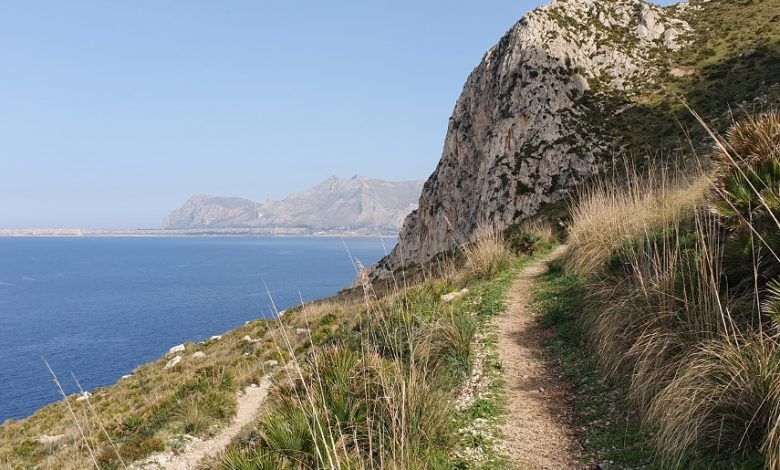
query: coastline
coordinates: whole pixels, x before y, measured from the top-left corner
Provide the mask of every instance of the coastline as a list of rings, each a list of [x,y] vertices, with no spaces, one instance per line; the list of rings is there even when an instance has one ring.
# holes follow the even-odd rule
[[[354,229],[314,230],[303,228],[226,228],[224,229],[185,229],[181,230],[141,229],[116,230],[110,229],[0,229],[0,237],[158,237],[251,237],[274,236],[327,237],[370,237],[397,238],[399,229],[376,229],[358,228]]]

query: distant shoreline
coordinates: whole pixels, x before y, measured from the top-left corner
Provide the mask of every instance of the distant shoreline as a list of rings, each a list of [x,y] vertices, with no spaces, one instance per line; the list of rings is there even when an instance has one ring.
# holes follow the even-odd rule
[[[399,230],[381,229],[361,229],[326,230],[318,231],[302,228],[221,228],[219,229],[189,229],[179,230],[145,229],[112,230],[106,229],[0,229],[0,237],[238,237],[281,236],[325,237],[373,237],[396,238]]]

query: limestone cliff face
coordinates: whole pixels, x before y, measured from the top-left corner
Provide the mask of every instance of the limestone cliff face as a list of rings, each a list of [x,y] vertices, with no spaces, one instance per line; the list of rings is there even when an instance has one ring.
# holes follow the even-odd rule
[[[373,276],[380,278],[409,263],[424,263],[439,253],[471,240],[478,225],[485,223],[501,229],[535,214],[543,204],[560,199],[567,189],[596,173],[613,151],[612,142],[600,132],[584,102],[592,87],[607,88],[620,93],[631,93],[634,88],[652,79],[657,70],[653,60],[661,52],[679,48],[689,27],[679,16],[685,5],[664,9],[638,0],[559,0],[526,14],[486,55],[469,77],[450,119],[442,156],[437,168],[424,186],[418,209],[405,220],[397,248],[374,269]]]

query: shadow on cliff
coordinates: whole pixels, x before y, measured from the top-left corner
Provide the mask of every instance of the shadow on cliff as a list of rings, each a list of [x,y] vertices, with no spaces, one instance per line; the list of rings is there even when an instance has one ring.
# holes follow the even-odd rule
[[[780,41],[743,51],[738,55],[692,70],[689,75],[674,77],[671,73],[664,79],[667,83],[663,90],[659,87],[637,99],[631,100],[618,97],[589,96],[586,100],[601,100],[602,111],[594,111],[594,103],[585,103],[602,123],[607,134],[620,144],[619,152],[639,156],[655,155],[663,157],[672,153],[688,153],[692,146],[698,150],[708,149],[712,143],[706,132],[686,108],[685,104],[701,115],[712,128],[719,132],[725,131],[733,122],[747,113],[759,112],[778,107],[780,103]]]

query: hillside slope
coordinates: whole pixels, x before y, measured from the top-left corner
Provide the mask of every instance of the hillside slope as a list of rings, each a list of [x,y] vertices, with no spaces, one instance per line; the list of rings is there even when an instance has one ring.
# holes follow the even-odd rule
[[[440,163],[425,185],[418,209],[406,219],[395,251],[374,269],[373,276],[381,278],[405,265],[424,263],[440,253],[472,240],[481,223],[502,229],[538,213],[543,207],[560,200],[574,187],[612,164],[616,156],[678,153],[690,150],[689,136],[695,146],[705,140],[684,105],[685,101],[721,129],[729,123],[728,114],[778,100],[778,16],[780,0],[699,0],[663,8],[638,0],[559,0],[526,14],[486,55],[468,79],[452,115]]]

